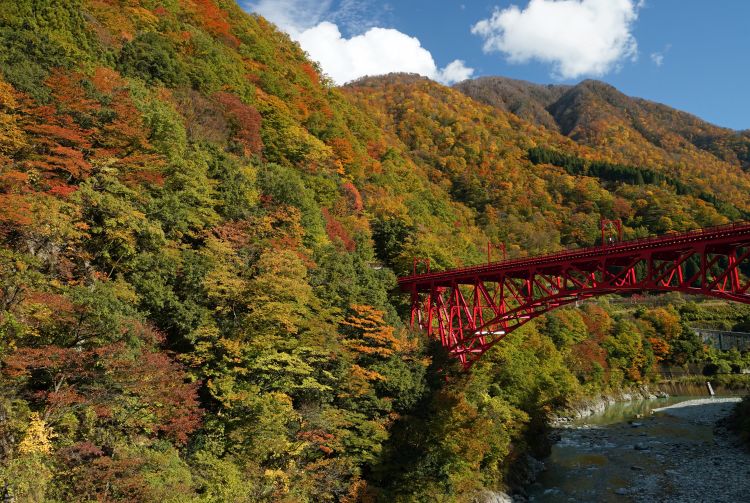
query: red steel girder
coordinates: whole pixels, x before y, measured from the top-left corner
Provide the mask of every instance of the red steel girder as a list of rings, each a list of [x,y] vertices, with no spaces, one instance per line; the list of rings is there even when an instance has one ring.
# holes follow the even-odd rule
[[[635,240],[532,257],[500,261],[478,266],[406,276],[398,279],[400,288],[412,296],[411,322],[439,339],[451,355],[468,369],[483,353],[510,333],[531,320],[555,308],[596,296],[615,293],[664,292],[674,291],[715,297],[750,304],[750,280],[742,275],[741,266],[750,271],[750,223],[744,222],[682,233]]]

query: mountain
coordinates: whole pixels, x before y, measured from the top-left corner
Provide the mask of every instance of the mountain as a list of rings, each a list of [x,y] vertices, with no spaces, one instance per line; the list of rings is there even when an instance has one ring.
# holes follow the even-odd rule
[[[546,109],[562,97],[572,86],[562,85],[549,85],[535,84],[530,82],[501,77],[481,77],[476,79],[464,81],[453,86],[458,90],[475,100],[514,114],[525,121],[544,126],[548,129],[559,131],[559,127],[554,116]]]
[[[610,132],[628,140],[617,145],[621,151],[613,150],[612,154],[619,157],[621,161],[640,162],[650,158],[659,163],[669,164],[687,158],[687,162],[702,162],[716,158],[730,166],[738,166],[744,170],[750,169],[750,131],[739,132],[713,125],[694,116],[648,100],[628,97],[610,85],[594,80],[586,80],[574,86],[554,85],[542,85],[499,77],[485,77],[456,84],[456,89],[481,102],[513,113],[524,119],[557,131],[583,144],[598,148],[607,148],[612,139]]]
[[[487,241],[506,242],[511,257],[597,243],[600,218],[621,218],[628,238],[727,222],[747,212],[748,177],[739,161],[717,156],[664,129],[660,146],[632,132],[622,113],[593,91],[550,88],[529,89],[515,82],[508,112],[421,77],[393,74],[337,88],[290,38],[260,16],[246,14],[233,0],[0,0],[0,323],[0,496],[7,501],[222,501],[255,502],[473,501],[484,489],[501,490],[522,482],[527,454],[543,455],[549,416],[583,397],[650,381],[656,364],[680,365],[710,357],[727,365],[739,356],[709,354],[685,323],[731,328],[750,319],[742,307],[658,299],[639,310],[609,299],[555,312],[526,325],[466,373],[448,360],[440,345],[408,327],[410,300],[396,291],[396,276],[412,271],[414,257],[428,257],[436,269],[486,261]]]
[[[706,193],[712,193],[744,212],[748,209],[742,195],[749,188],[747,184],[748,153],[750,149],[750,134],[717,127],[686,113],[642,99],[627,97],[611,86],[597,81],[585,81],[575,86],[543,86],[500,78],[488,77],[458,84],[457,88],[466,94],[494,107],[505,110],[510,102],[530,103],[524,108],[517,108],[524,118],[564,134],[582,146],[590,147],[606,160],[659,173],[668,177],[674,175],[681,181]],[[524,110],[534,110],[533,116]]]
[[[400,75],[363,79],[345,88],[360,107],[369,109],[381,128],[397,136],[416,163],[429,173],[430,179],[445,187],[453,198],[475,210],[486,234],[493,240],[502,241],[525,252],[553,251],[564,245],[595,243],[600,215],[623,219],[627,235],[636,236],[717,224],[740,217],[740,212],[749,208],[742,194],[745,187],[750,188],[750,177],[741,169],[704,152],[697,161],[677,150],[652,149],[653,157],[633,159],[625,154],[641,148],[642,139],[625,133],[605,145],[587,144],[493,107],[481,104],[456,90],[440,86],[426,79]],[[678,164],[664,165],[654,158],[679,158]]]

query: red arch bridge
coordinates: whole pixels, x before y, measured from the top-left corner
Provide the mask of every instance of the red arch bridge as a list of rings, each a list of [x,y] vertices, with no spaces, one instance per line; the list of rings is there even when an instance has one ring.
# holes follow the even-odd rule
[[[607,294],[649,292],[680,292],[714,297],[750,304],[750,221],[716,227],[615,243],[603,239],[604,245],[545,255],[494,262],[483,265],[430,273],[427,261],[427,273],[417,274],[415,269],[412,275],[398,278],[400,290],[411,294],[411,322],[440,340],[451,356],[456,358],[468,369],[482,354],[509,334],[531,320],[551,310],[577,301]]]

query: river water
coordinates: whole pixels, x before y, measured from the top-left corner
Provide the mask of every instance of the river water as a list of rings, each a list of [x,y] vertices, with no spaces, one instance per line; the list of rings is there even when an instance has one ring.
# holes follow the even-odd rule
[[[716,421],[728,415],[739,398],[672,397],[667,399],[645,400],[611,405],[603,412],[556,431],[560,439],[552,448],[551,455],[544,461],[545,467],[527,493],[530,502],[681,502],[685,501],[724,502],[750,502],[750,453],[739,445],[737,439],[720,426],[716,426]]]

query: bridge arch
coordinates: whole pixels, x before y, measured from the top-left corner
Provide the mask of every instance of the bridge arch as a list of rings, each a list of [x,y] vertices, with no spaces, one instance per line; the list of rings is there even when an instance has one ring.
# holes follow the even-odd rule
[[[750,270],[750,223],[739,223],[682,233],[636,240],[533,257],[502,261],[479,266],[407,276],[399,279],[401,291],[411,294],[411,323],[437,339],[467,369],[493,346],[529,321],[551,310],[582,300],[603,295],[648,292],[677,292],[713,297],[750,304],[750,280],[746,275]]]

